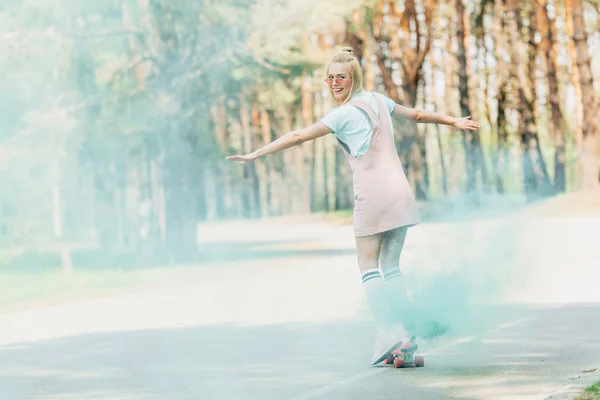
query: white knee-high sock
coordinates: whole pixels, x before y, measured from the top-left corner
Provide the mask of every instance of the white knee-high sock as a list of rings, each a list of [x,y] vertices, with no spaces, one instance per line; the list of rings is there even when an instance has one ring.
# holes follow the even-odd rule
[[[384,281],[378,269],[372,269],[363,272],[361,277],[367,301],[375,319],[378,323],[383,324],[389,323],[390,314],[390,305],[388,296],[386,292]]]
[[[402,322],[405,317],[408,310],[408,300],[405,280],[400,269],[398,267],[384,271],[385,291],[389,302],[392,315],[391,320],[397,323]]]

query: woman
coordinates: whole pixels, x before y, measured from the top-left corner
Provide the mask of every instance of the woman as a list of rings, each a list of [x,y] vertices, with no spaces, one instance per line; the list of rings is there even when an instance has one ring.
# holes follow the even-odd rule
[[[439,123],[466,130],[476,130],[480,125],[469,118],[455,118],[432,112],[403,107],[385,96],[364,90],[361,67],[351,48],[347,47],[333,57],[327,69],[327,84],[336,107],[319,122],[303,129],[290,132],[267,145],[249,154],[229,156],[226,160],[237,161],[240,165],[333,132],[343,150],[353,172],[353,186],[355,198],[354,215],[354,231],[359,267],[366,296],[375,318],[381,326],[374,345],[373,366],[384,361],[392,351],[406,341],[408,336],[402,324],[403,309],[406,305],[406,291],[399,263],[408,228],[419,223],[418,209],[395,147],[391,115],[420,123]]]

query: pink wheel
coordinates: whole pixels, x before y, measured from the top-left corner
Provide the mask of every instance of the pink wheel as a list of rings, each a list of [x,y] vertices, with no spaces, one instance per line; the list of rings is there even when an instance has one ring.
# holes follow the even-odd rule
[[[385,360],[384,364],[387,365],[392,364],[394,363],[394,359],[395,359],[393,355],[391,355]]]
[[[418,367],[424,367],[424,357],[422,356],[415,356],[415,366]]]
[[[405,359],[397,358],[394,360],[394,364],[395,368],[404,368],[405,365],[404,360]]]

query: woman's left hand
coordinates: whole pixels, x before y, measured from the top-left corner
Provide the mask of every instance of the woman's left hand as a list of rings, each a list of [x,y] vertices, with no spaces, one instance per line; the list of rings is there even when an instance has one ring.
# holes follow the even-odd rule
[[[462,130],[476,130],[480,128],[480,124],[478,122],[471,120],[471,116],[460,118],[455,118],[454,124],[454,128],[455,127]]]

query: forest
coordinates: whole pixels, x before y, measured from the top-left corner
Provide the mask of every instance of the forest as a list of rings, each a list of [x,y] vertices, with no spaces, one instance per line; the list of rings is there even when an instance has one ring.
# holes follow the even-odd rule
[[[397,150],[419,204],[457,201],[475,208],[492,198],[516,197],[530,202],[573,191],[595,189],[599,184],[598,124],[600,85],[600,2],[596,0],[342,0],[110,0],[90,2],[71,0],[6,0],[0,7],[0,104],[0,247],[7,249],[62,249],[64,266],[72,250],[90,248],[144,255],[146,259],[182,262],[196,257],[198,235],[210,235],[197,227],[204,221],[257,218],[337,212],[353,208],[351,172],[333,135],[267,157],[243,167],[225,161],[227,155],[249,152],[288,132],[315,123],[333,108],[327,86],[323,81],[328,60],[344,46],[352,46],[363,67],[366,89],[382,93],[400,104],[458,117],[470,116],[481,124],[479,131],[461,131],[445,126],[394,120]]]

